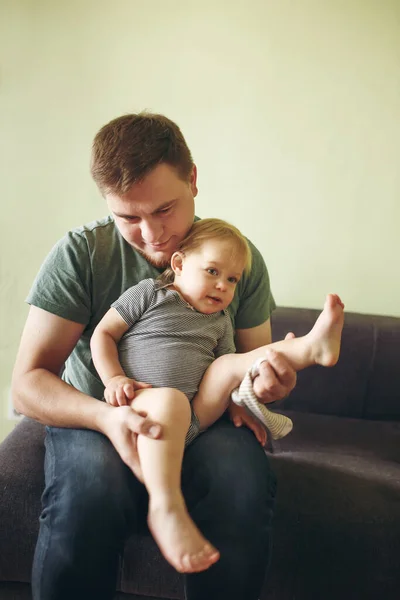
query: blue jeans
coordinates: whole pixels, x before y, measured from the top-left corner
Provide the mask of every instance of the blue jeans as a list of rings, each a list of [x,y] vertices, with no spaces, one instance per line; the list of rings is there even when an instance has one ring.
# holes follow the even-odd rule
[[[148,498],[146,490],[121,460],[107,438],[95,431],[55,428],[47,428],[45,467],[46,485],[42,500],[43,506],[32,574],[33,600],[79,600],[83,599],[112,600],[115,592],[119,559],[127,537],[133,532],[143,530]],[[185,576],[185,592],[187,600],[256,600],[260,594],[269,560],[271,543],[271,526],[275,493],[275,478],[270,469],[268,459],[253,434],[246,427],[236,428],[224,417],[195,440],[185,451],[182,475],[182,488],[189,511],[202,532],[220,551],[221,559],[207,571]]]

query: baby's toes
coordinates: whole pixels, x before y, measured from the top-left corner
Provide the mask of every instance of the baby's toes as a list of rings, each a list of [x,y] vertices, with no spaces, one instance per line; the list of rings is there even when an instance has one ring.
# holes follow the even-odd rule
[[[218,560],[220,555],[218,551],[212,546],[207,544],[202,551],[198,553],[193,557],[192,564],[195,570],[203,570],[208,568]]]

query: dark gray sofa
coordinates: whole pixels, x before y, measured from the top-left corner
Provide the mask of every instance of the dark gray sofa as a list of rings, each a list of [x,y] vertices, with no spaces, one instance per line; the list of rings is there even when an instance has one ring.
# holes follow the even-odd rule
[[[296,390],[278,407],[293,418],[294,428],[291,434],[274,445],[271,461],[278,478],[278,493],[274,532],[274,548],[270,574],[261,600],[400,600],[400,319],[347,313],[341,357],[335,369],[314,367],[300,373]],[[40,511],[40,497],[43,486],[43,426],[25,418],[0,446],[0,600],[30,599],[30,571]],[[161,557],[150,537],[137,535],[129,540],[122,560],[117,598],[137,600],[183,599],[181,578]],[[280,340],[289,329],[300,335],[310,330],[319,312],[313,310],[280,308],[273,315],[274,338]]]

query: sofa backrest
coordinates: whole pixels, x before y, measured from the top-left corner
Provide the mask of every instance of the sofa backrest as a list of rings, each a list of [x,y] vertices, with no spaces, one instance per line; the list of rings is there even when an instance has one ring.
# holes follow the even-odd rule
[[[312,367],[299,373],[297,386],[287,399],[279,403],[279,407],[297,411],[380,420],[400,420],[400,318],[346,312],[342,343],[341,355],[338,363],[334,368]],[[289,308],[278,307],[271,317],[273,340],[283,339],[287,332],[292,331],[298,336],[303,335],[311,329],[320,311],[311,309]]]

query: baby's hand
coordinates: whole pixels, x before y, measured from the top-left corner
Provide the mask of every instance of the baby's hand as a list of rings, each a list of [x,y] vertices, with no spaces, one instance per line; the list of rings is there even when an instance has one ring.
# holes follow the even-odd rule
[[[238,427],[245,425],[252,431],[262,446],[265,446],[267,441],[267,433],[265,428],[256,418],[249,414],[247,410],[243,407],[239,406],[232,402],[231,401],[228,410],[231,419],[235,426]]]
[[[108,381],[104,392],[104,397],[107,403],[113,406],[123,406],[129,404],[135,398],[135,390],[147,388],[151,388],[151,385],[146,383],[136,381],[125,376],[115,376]]]

